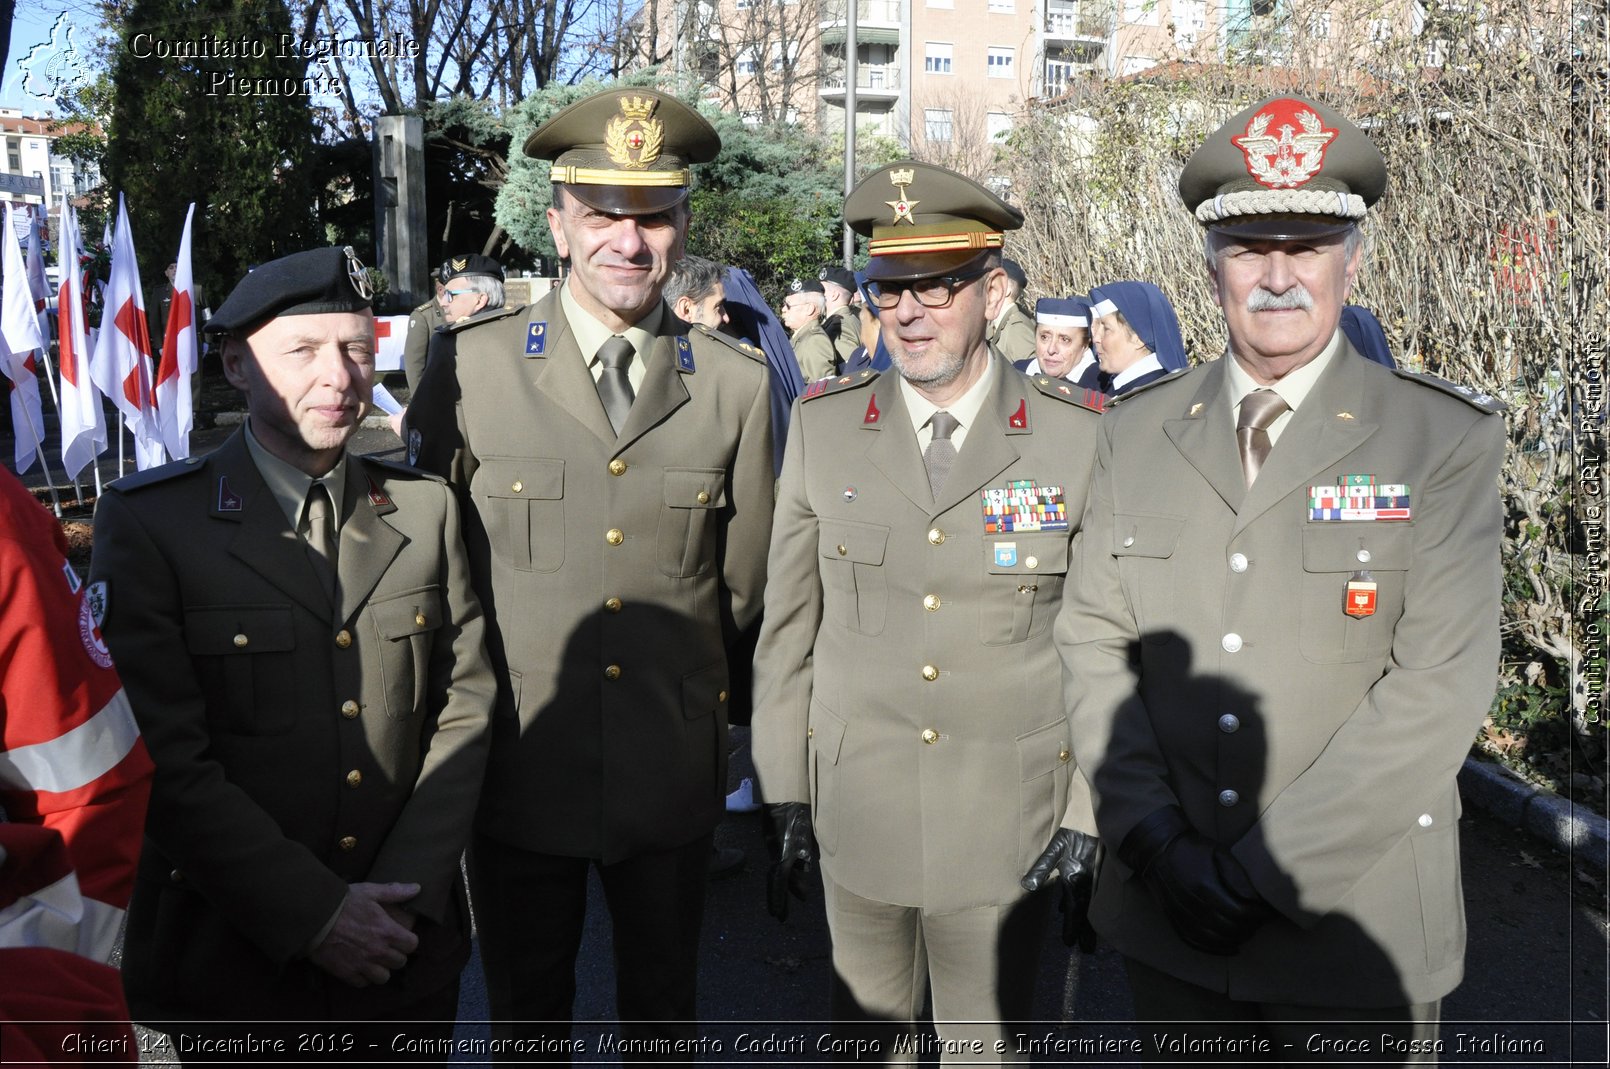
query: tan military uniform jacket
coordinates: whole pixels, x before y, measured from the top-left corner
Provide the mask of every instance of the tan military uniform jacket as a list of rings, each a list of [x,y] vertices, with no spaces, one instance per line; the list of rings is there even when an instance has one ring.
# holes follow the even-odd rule
[[[791,337],[791,342],[804,379],[807,383],[836,373],[834,345],[823,330],[819,321],[813,319]]]
[[[445,316],[441,305],[434,297],[410,312],[408,331],[405,341],[404,356],[404,368],[411,399],[421,380],[426,366],[431,336],[435,329],[445,324]]]
[[[104,634],[157,767],[146,837],[128,923],[123,971],[131,1005],[140,1019],[358,1019],[415,1001],[453,981],[468,956],[468,927],[459,864],[479,795],[495,684],[483,650],[483,616],[471,591],[454,496],[439,480],[356,456],[349,458],[339,561],[342,606],[334,611],[300,539],[260,476],[240,431],[215,453],[118,480],[98,502],[91,583],[105,583]],[[348,988],[300,957],[339,908],[349,882],[417,881],[420,947],[408,967],[380,987]]]
[[[1233,957],[1205,956],[1181,943],[1141,882],[1108,852],[1093,913],[1097,928],[1125,954],[1191,982],[1240,999],[1369,1007],[1434,1000],[1459,983],[1465,938],[1458,855],[1456,775],[1494,694],[1498,644],[1501,512],[1497,481],[1505,443],[1504,421],[1466,399],[1369,363],[1345,346],[1322,373],[1275,445],[1250,492],[1244,489],[1222,359],[1135,394],[1105,416],[1073,598],[1056,627],[1075,679],[1074,749],[1093,786],[1101,837],[1116,846],[1139,820],[1161,807],[1179,804],[1198,831],[1230,847],[1279,914]],[[1411,518],[1405,521],[1328,521],[1310,519],[1310,486],[1333,486],[1346,475],[1372,475],[1381,484],[1407,484]],[[1353,581],[1374,582],[1374,611],[1353,617],[1343,610]]]
[[[991,325],[987,339],[991,346],[1013,363],[1033,358],[1036,354],[1036,332],[1034,320],[1022,311],[1017,304],[1008,305],[1007,314],[996,324]]]
[[[477,584],[491,621],[489,648],[506,684],[501,693],[479,825],[484,833],[526,850],[614,860],[686,843],[712,830],[725,812],[729,644],[761,611],[774,484],[767,371],[762,363],[715,336],[691,329],[666,310],[631,413],[617,440],[554,292],[527,309],[443,334],[409,417],[410,446],[423,466],[449,475],[466,504],[467,539]]]
[[[1013,901],[1022,895],[1018,882],[1067,815],[1089,831],[1088,795],[1071,762],[1071,734],[1051,625],[1064,600],[1071,545],[1085,501],[1099,415],[1072,402],[1090,395],[1066,383],[1048,384],[1051,396],[997,358],[998,379],[966,437],[938,502],[932,500],[922,457],[895,374],[857,373],[857,383],[801,402],[794,411],[780,486],[763,631],[757,655],[753,750],[763,795],[770,801],[810,801],[825,873],[853,894],[884,902],[950,911]],[[1019,482],[1061,488],[1068,530],[987,533],[984,493]]]
[[[824,333],[828,334],[834,346],[838,369],[843,368],[854,355],[860,344],[860,318],[853,306],[847,305],[825,315],[822,321]],[[830,321],[836,323],[838,331],[837,337],[832,337],[829,327]]]

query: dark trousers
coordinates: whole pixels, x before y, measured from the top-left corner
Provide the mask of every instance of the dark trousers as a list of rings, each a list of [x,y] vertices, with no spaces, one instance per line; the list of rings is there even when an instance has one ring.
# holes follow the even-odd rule
[[[617,1011],[625,1041],[642,1041],[641,1060],[689,1062],[692,1058],[674,1042],[695,1038],[697,958],[712,834],[678,847],[642,854],[610,865],[589,859],[534,853],[477,834],[470,853],[470,884],[493,1020],[493,1039],[560,1040],[569,1037],[576,986],[575,968],[585,920],[589,868],[597,867],[611,917],[617,985]]]
[[[1385,1007],[1361,1008],[1241,1001],[1182,980],[1126,957],[1135,1010],[1136,1029],[1146,1043],[1147,1062],[1220,1064],[1235,1062],[1266,1064],[1313,1063],[1376,1065],[1436,1064],[1434,1045],[1440,1026],[1440,1001]]]

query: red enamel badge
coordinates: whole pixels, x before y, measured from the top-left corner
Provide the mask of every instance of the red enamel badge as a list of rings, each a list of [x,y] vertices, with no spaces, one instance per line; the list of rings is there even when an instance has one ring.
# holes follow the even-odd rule
[[[864,424],[875,424],[880,420],[881,413],[876,404],[875,396],[869,398],[869,402],[863,419]]]
[[[1317,176],[1322,170],[1325,150],[1339,133],[1337,129],[1327,128],[1312,105],[1294,98],[1280,98],[1269,103],[1252,116],[1243,135],[1230,139],[1244,153],[1248,174],[1258,183],[1271,189],[1296,188]]]
[[[1361,618],[1371,616],[1375,613],[1377,602],[1377,583],[1353,580],[1348,582],[1346,592],[1344,610],[1348,616]]]
[[[1027,427],[1026,398],[1020,400],[1019,406],[1009,419],[1009,426],[1015,429],[1023,429]]]
[[[368,499],[373,506],[380,507],[392,505],[390,499],[371,478],[368,481]]]

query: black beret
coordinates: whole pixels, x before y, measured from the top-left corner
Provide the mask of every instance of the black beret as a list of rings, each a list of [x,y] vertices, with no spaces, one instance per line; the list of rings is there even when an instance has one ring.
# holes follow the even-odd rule
[[[804,292],[821,294],[825,292],[820,280],[804,280],[796,278],[789,283],[789,293],[799,293]]]
[[[500,281],[504,280],[504,271],[499,262],[488,256],[472,253],[450,257],[439,268],[439,277],[444,283],[454,278],[470,276],[481,276],[494,278]]]
[[[822,269],[819,278],[822,282],[831,282],[852,293],[856,290],[855,278],[853,273],[841,267],[834,265],[828,265]]]
[[[372,305],[372,291],[364,267],[351,246],[316,249],[297,253],[257,266],[240,281],[204,327],[204,333],[243,335],[266,321],[280,316],[367,311]]]

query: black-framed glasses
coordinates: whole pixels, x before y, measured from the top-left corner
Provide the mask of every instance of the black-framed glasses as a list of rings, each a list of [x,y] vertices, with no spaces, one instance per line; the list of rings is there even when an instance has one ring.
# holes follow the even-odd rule
[[[868,296],[877,307],[884,310],[893,309],[898,305],[903,294],[909,291],[917,302],[923,307],[933,309],[945,308],[951,304],[957,291],[970,282],[988,273],[992,268],[987,267],[970,273],[921,279],[905,282],[888,282],[868,280],[865,287]]]

